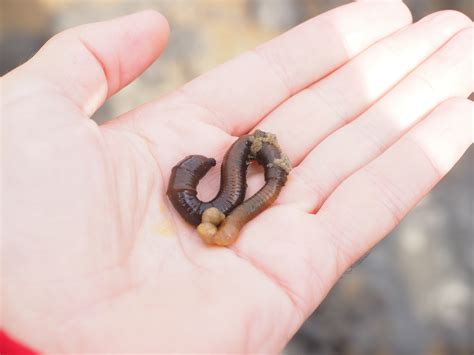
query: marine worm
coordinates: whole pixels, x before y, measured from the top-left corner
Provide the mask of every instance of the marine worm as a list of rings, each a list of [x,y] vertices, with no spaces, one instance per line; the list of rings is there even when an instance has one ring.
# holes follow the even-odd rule
[[[213,159],[198,155],[191,155],[179,162],[172,170],[167,193],[174,207],[187,222],[197,226],[198,233],[207,244],[229,245],[236,240],[241,229],[245,224],[268,207],[275,201],[286,182],[288,173],[291,169],[291,164],[288,158],[281,150],[274,134],[258,130],[253,134],[240,137],[230,148],[224,157],[221,169],[221,180],[219,192],[213,200],[206,202],[199,200],[196,188],[200,180],[217,162]],[[264,167],[265,185],[256,193],[244,202],[246,187],[246,176],[248,165],[254,160]]]

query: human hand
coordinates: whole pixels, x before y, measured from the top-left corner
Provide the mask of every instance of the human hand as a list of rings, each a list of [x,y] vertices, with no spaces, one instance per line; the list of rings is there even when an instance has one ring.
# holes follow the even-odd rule
[[[472,92],[471,62],[472,23],[463,15],[452,12],[436,13],[412,26],[409,12],[402,3],[357,3],[334,9],[200,77],[170,95],[136,109],[100,127],[88,118],[112,95],[140,74],[163,50],[168,34],[166,20],[152,11],[65,31],[48,42],[33,59],[2,78],[2,98],[4,210],[2,248],[2,314],[0,328],[42,352],[279,352],[344,271],[388,233],[409,210],[440,180],[472,142],[472,103],[462,98]],[[296,166],[276,204],[249,223],[231,248],[206,247],[192,228],[181,220],[166,198],[166,185],[173,165],[189,153],[221,158],[235,138],[257,127],[277,134],[282,147]],[[203,200],[217,191],[219,171],[215,168],[199,186]],[[259,181],[258,173],[249,174],[249,193],[256,191]]]

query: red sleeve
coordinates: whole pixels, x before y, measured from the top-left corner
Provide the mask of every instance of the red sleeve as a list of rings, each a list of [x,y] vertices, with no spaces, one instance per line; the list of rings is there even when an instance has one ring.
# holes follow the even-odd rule
[[[0,354],[5,355],[35,355],[40,354],[32,350],[26,346],[13,339],[0,329]]]

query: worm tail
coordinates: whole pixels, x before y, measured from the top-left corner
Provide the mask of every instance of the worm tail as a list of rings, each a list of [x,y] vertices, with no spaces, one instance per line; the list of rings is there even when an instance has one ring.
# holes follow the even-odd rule
[[[219,227],[216,234],[213,239],[213,243],[220,245],[231,245],[237,238],[241,229],[244,225],[271,205],[276,199],[286,180],[286,176],[281,179],[270,179],[258,192],[243,203],[234,209],[230,215],[226,217]]]
[[[291,168],[291,165],[287,157],[283,154],[276,141],[264,142],[259,144],[256,151],[252,152],[260,165],[264,166],[265,172],[265,185],[255,194],[232,211],[219,226],[216,233],[211,240],[213,244],[224,245],[229,245],[234,242],[243,226],[252,219],[271,205],[277,198],[282,188],[286,183],[288,174]],[[255,135],[264,139],[268,140],[269,135],[265,132],[257,131]]]

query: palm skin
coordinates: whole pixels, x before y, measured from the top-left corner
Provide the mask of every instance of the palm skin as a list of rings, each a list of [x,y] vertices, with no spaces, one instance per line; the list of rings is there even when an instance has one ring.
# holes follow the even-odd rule
[[[392,229],[409,209],[445,174],[473,141],[464,129],[471,124],[472,105],[461,99],[445,103],[441,94],[433,104],[439,106],[406,142],[385,136],[387,153],[381,149],[375,162],[367,151],[357,167],[349,165],[355,158],[336,160],[336,172],[319,186],[308,180],[321,165],[316,146],[325,139],[322,149],[330,149],[332,136],[343,127],[337,125],[324,135],[318,127],[308,138],[295,139],[284,134],[294,132],[298,124],[280,118],[314,108],[288,104],[284,95],[297,97],[308,84],[317,85],[321,75],[300,80],[295,76],[263,98],[249,98],[239,90],[235,68],[252,71],[253,59],[244,57],[198,79],[169,96],[136,109],[99,127],[89,118],[102,102],[145,69],[157,56],[166,43],[167,29],[164,20],[154,12],[137,14],[146,25],[119,48],[103,40],[121,56],[133,40],[153,35],[155,51],[143,54],[142,58],[122,59],[117,73],[100,48],[101,40],[87,39],[87,27],[71,34],[80,34],[84,64],[97,70],[75,77],[72,85],[61,79],[62,63],[53,79],[37,74],[45,69],[41,58],[53,58],[58,48],[71,38],[66,35],[47,45],[32,61],[3,77],[4,181],[5,213],[2,243],[2,329],[43,352],[278,352],[325,296],[342,272]],[[297,168],[276,204],[247,225],[236,243],[228,248],[210,247],[201,242],[192,226],[186,225],[167,200],[166,190],[172,166],[188,154],[200,154],[220,159],[236,136],[257,127],[276,133]],[[439,152],[430,145],[453,111],[463,119],[452,127],[443,149],[458,141],[443,161],[426,163],[425,157]],[[448,97],[465,95],[472,91],[472,82],[463,74],[464,64],[453,75],[440,79]],[[380,28],[380,38],[390,35],[411,20],[402,4],[387,4],[385,11],[394,17]],[[386,199],[381,191],[391,196],[384,170],[388,176],[399,170],[415,170],[402,185],[411,185],[408,192],[397,186],[398,199]],[[200,197],[210,199],[217,190],[219,171],[215,168],[200,185]],[[446,20],[446,41],[471,23],[457,13]],[[340,11],[350,18],[369,11],[370,4],[353,4]],[[365,96],[361,108],[349,107],[356,118],[386,92],[380,92],[377,97]],[[96,25],[94,33],[103,26],[121,27],[136,22],[131,17]],[[341,66],[378,39],[374,34],[365,46],[343,55]],[[429,54],[442,50],[443,42],[434,44],[414,66],[419,67]],[[258,174],[250,173],[249,194],[259,187]],[[227,104],[215,90],[224,91],[235,88]],[[233,116],[223,106],[233,110],[240,105],[250,108]],[[457,54],[460,63],[469,63],[471,53]],[[429,148],[422,154],[405,150],[425,145]],[[271,72],[265,80],[280,85]],[[445,51],[455,52],[457,47],[448,43]],[[408,132],[419,118],[398,135]],[[293,34],[293,43],[304,32]],[[421,138],[412,148],[413,137]],[[370,190],[374,185],[382,187],[376,191]],[[104,73],[95,61],[100,60]]]
[[[288,336],[287,329],[290,322],[295,329],[302,320],[300,311],[296,309],[283,289],[265,275],[269,271],[253,265],[245,256],[240,256],[228,248],[209,247],[200,242],[192,227],[185,224],[166,199],[167,179],[163,178],[171,169],[161,169],[158,152],[149,150],[155,142],[142,136],[110,126],[99,127],[79,113],[74,117],[68,106],[58,117],[67,116],[77,123],[56,130],[57,138],[39,158],[36,152],[39,142],[34,139],[22,144],[21,151],[15,152],[16,177],[20,180],[35,173],[36,181],[16,181],[22,187],[15,191],[15,199],[19,199],[19,189],[24,196],[23,213],[33,217],[26,225],[16,227],[15,234],[24,237],[10,245],[7,238],[3,248],[15,254],[11,281],[6,279],[5,297],[8,301],[10,291],[18,304],[27,304],[34,308],[48,307],[47,314],[39,314],[42,330],[48,323],[53,330],[51,339],[87,337],[87,344],[73,344],[82,350],[106,351],[117,331],[122,334],[120,348],[132,353],[156,349],[164,352],[180,349],[182,345],[181,337],[186,336],[185,349],[195,351],[235,349],[239,351],[256,348],[265,348],[263,342],[268,334],[275,334],[277,347],[282,347]],[[202,126],[180,142],[168,146],[166,152],[175,156],[171,161],[180,160],[187,140],[215,135],[215,129]],[[203,143],[204,149],[214,152],[223,145]],[[180,114],[191,117],[196,114],[184,107]],[[31,249],[31,237],[42,241]],[[14,284],[20,284],[23,292],[17,294]],[[272,210],[272,216],[278,216],[285,212]],[[47,106],[59,106],[52,99]],[[33,201],[41,201],[40,211]],[[24,250],[28,250],[28,257],[21,257]],[[66,182],[60,177],[68,173]],[[19,259],[23,265],[18,269]],[[35,225],[33,232],[30,223]]]

